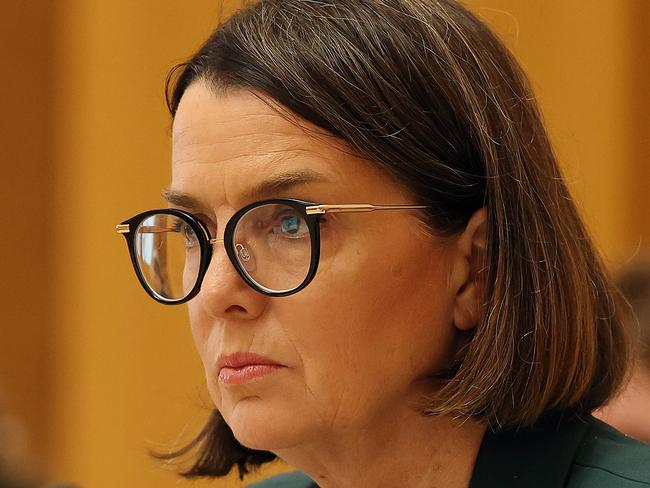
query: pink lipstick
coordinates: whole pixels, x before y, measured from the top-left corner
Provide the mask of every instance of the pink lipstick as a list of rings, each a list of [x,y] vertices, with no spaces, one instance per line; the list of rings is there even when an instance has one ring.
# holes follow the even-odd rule
[[[280,364],[273,360],[264,356],[248,352],[239,352],[228,355],[220,355],[217,364],[219,382],[226,384],[240,384],[271,374],[286,366]]]

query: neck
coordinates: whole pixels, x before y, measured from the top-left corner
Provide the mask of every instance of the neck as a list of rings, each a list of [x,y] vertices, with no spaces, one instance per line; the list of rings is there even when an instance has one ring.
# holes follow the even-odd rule
[[[595,414],[595,415],[624,433],[650,444],[650,422],[647,411],[650,404],[650,368],[646,365],[638,363],[633,369],[629,382],[621,393],[612,402]]]
[[[472,420],[459,421],[446,417],[426,417],[405,407],[379,422],[355,429],[349,428],[345,432],[329,433],[311,444],[279,450],[276,454],[291,465],[307,474],[322,488],[367,488],[381,486],[406,486],[416,488],[444,487],[449,488],[468,488],[473,469],[486,426]]]

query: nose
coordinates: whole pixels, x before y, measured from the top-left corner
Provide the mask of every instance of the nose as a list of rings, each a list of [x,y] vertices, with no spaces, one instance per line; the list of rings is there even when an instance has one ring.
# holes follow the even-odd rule
[[[242,278],[229,258],[223,245],[224,238],[214,238],[209,240],[213,248],[211,260],[202,281],[200,292],[196,297],[204,311],[214,318],[225,319],[254,319],[262,314],[270,298],[250,287]]]

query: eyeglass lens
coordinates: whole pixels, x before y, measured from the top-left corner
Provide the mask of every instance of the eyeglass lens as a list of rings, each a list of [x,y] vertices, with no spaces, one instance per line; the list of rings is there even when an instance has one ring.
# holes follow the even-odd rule
[[[300,211],[286,204],[267,204],[252,208],[239,219],[234,229],[231,243],[239,268],[239,272],[244,274],[261,289],[270,292],[281,292],[295,289],[304,281],[309,272],[312,252],[310,230]],[[145,218],[135,231],[134,248],[138,264],[145,282],[154,293],[166,299],[175,300],[184,298],[194,287],[199,276],[201,255],[200,240],[191,226],[183,218],[168,214],[156,214]]]
[[[311,240],[309,228],[301,213],[293,207],[282,204],[267,204],[249,210],[238,222],[234,230],[233,243],[237,260],[244,273],[260,287],[272,292],[288,291],[297,287],[303,282],[309,271],[311,259]]]
[[[201,252],[199,239],[190,224],[180,217],[168,214],[155,214],[145,218],[135,230],[134,241],[134,248],[138,265],[145,282],[154,293],[166,299],[173,300],[184,298],[192,289],[198,278],[200,269]]]

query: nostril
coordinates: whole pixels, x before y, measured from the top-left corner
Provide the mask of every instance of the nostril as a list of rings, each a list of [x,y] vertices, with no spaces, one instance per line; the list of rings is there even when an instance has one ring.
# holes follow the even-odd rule
[[[226,313],[246,312],[246,311],[242,306],[238,305],[232,305],[227,308]]]

